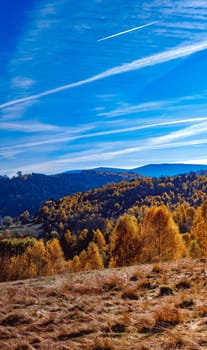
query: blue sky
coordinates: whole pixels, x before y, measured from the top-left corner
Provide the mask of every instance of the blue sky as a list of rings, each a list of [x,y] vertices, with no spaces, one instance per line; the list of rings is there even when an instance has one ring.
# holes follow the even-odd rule
[[[0,22],[0,136],[0,174],[12,176],[21,169],[25,173],[37,172],[51,174],[73,169],[81,169],[105,166],[112,167],[131,168],[150,163],[179,162],[207,164],[207,17],[207,0],[154,0],[150,1],[136,0],[81,0],[77,1],[63,0],[8,0],[1,3]]]

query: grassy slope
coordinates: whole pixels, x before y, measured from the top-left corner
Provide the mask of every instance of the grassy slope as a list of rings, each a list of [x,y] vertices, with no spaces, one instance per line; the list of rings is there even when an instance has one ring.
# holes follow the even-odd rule
[[[43,233],[43,231],[42,224],[30,223],[32,224],[24,224],[18,223],[16,224],[12,224],[12,225],[8,227],[4,226],[0,226],[0,231],[6,238],[6,232],[8,229],[12,237],[22,237],[20,236],[27,237],[37,237]]]
[[[207,349],[207,308],[206,301],[207,295],[206,284],[207,261],[182,260],[178,262],[149,265],[142,265],[124,268],[64,275],[35,280],[0,283],[0,350],[17,349],[64,350],[69,349],[80,350],[85,349],[96,350],[125,349],[129,350],[166,349],[183,349],[187,350],[200,349]]]

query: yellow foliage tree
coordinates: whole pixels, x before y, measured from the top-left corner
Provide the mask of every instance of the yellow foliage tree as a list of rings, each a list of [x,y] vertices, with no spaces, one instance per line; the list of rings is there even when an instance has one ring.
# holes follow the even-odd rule
[[[193,224],[192,229],[191,231],[192,235],[197,242],[197,254],[198,256],[203,255],[201,256],[207,257],[207,201],[204,201],[204,202],[197,210],[195,215]]]
[[[81,266],[79,256],[76,255],[72,260],[68,260],[67,265],[70,272],[77,272],[81,271]]]
[[[134,263],[137,261],[140,250],[141,242],[141,234],[140,227],[137,222],[136,218],[133,215],[125,214],[121,217],[120,217],[110,237],[110,259],[109,266],[111,267],[122,266],[126,266]]]
[[[97,245],[100,250],[101,251],[105,251],[107,247],[106,246],[106,242],[104,236],[100,230],[98,229],[97,229],[94,234],[94,241]]]
[[[88,261],[88,256],[86,250],[84,250],[80,253],[79,257],[80,263],[80,270],[82,271],[86,270],[86,265]]]
[[[56,238],[54,238],[54,239],[47,242],[46,248],[49,255],[49,259],[48,272],[50,275],[55,274],[63,272],[65,269],[65,261],[63,252],[58,239]]]
[[[12,256],[14,257],[1,257],[0,260],[1,265],[0,276],[0,280],[1,282],[6,281],[17,280],[15,279],[24,278],[20,276],[21,269],[19,267],[19,261],[18,261],[16,256]]]
[[[43,241],[40,240],[35,243],[35,245],[26,249],[25,254],[26,255],[29,262],[29,267],[27,268],[32,271],[33,277],[45,276],[49,274],[49,269],[48,269],[50,262],[50,257]]]
[[[92,242],[89,245],[87,250],[88,262],[90,265],[90,269],[102,269],[104,267],[103,260],[102,256],[96,243]]]
[[[142,247],[141,262],[165,261],[170,260],[175,260],[179,258],[184,254],[185,250],[185,245],[180,234],[177,226],[174,221],[170,212],[164,205],[160,207],[153,207],[149,209],[146,214],[144,219],[143,230],[143,238]]]

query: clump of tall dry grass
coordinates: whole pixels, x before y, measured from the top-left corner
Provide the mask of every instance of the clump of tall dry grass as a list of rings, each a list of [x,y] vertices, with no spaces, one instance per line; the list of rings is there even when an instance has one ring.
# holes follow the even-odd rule
[[[137,282],[136,287],[138,289],[142,290],[153,289],[153,287],[151,283],[147,278],[143,278],[143,279]]]
[[[1,321],[0,319],[0,324],[3,326],[9,326],[14,327],[18,325],[31,323],[33,320],[32,318],[27,315],[24,311],[13,311],[5,316]]]
[[[153,263],[152,270],[151,272],[153,273],[157,273],[158,274],[162,272],[163,270],[163,265],[162,267],[161,263],[156,262],[158,263]]]
[[[174,326],[183,322],[183,320],[182,315],[180,311],[175,305],[166,304],[162,304],[158,306],[157,306],[154,312],[154,314],[156,321],[156,327],[159,328],[164,328],[170,326]]]
[[[133,286],[128,286],[130,287],[126,287],[123,291],[122,295],[120,296],[124,299],[137,300],[139,299],[139,296],[137,292],[137,288]]]
[[[90,349],[91,350],[113,350],[115,349],[114,344],[112,339],[107,337],[106,338],[102,337],[97,337],[99,338],[95,338],[94,343]]]

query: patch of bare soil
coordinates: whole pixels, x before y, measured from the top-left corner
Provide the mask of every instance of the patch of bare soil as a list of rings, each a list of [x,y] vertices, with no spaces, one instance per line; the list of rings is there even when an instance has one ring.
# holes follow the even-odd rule
[[[175,349],[188,350],[207,349],[207,261],[182,260],[177,262],[149,265],[141,265],[124,268],[62,275],[54,277],[0,284],[0,350],[7,350],[13,349],[18,350],[111,350],[115,349],[132,350],[171,350]]]

